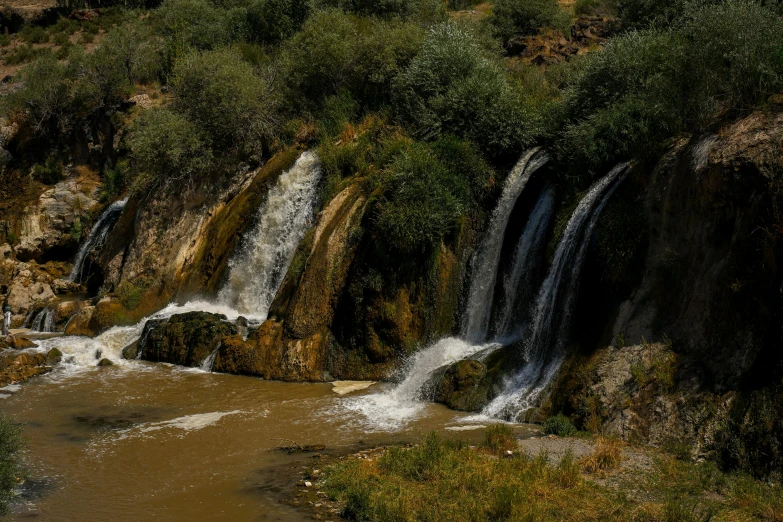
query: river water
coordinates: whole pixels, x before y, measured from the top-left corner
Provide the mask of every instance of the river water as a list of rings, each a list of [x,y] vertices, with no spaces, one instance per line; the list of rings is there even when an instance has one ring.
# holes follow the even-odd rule
[[[314,462],[311,454],[289,455],[272,449],[286,438],[301,444],[325,444],[325,453],[341,454],[380,444],[415,441],[431,431],[470,440],[483,438],[480,421],[436,404],[423,404],[415,414],[391,427],[388,422],[377,423],[350,405],[378,393],[384,385],[377,385],[342,396],[334,392],[331,383],[282,383],[137,361],[132,367],[95,368],[75,374],[59,370],[0,392],[0,408],[24,424],[26,444],[24,460],[31,479],[24,485],[23,501],[11,516],[16,520],[182,520],[301,520],[308,515],[279,501],[282,493],[289,492],[296,480],[291,469]]]

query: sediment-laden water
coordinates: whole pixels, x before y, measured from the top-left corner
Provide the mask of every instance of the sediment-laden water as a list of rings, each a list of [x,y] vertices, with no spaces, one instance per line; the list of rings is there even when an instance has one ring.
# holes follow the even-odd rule
[[[11,518],[20,520],[36,514],[43,520],[93,521],[104,520],[302,520],[308,515],[280,502],[280,496],[293,488],[297,466],[315,466],[312,454],[287,455],[272,449],[281,444],[324,444],[326,453],[342,453],[377,444],[412,441],[433,430],[451,437],[482,438],[481,424],[463,422],[464,415],[433,404],[422,405],[415,415],[392,427],[375,422],[345,406],[362,394],[372,393],[378,385],[341,396],[334,392],[331,384],[282,383],[130,360],[125,366],[84,369],[76,374],[65,367],[23,385],[0,391],[0,408],[23,423],[27,444],[24,459],[32,479],[24,486],[24,501]]]

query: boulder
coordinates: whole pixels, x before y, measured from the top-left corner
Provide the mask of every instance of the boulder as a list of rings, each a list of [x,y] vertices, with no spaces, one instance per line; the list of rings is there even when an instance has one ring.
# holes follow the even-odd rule
[[[481,386],[482,381],[487,374],[487,368],[482,362],[474,360],[461,360],[448,367],[434,386],[434,397],[436,401],[444,404],[453,409],[465,411],[475,411],[485,404],[487,395],[487,390],[485,386]]]
[[[65,335],[84,336],[94,336],[98,334],[93,328],[92,330],[91,324],[95,310],[95,306],[86,306],[73,315],[65,326]]]
[[[19,336],[11,336],[11,341],[10,343],[11,347],[17,350],[21,350],[29,348],[34,348],[38,346],[37,344],[33,342],[29,339],[25,337]]]
[[[122,357],[127,360],[133,360],[137,358],[139,354],[139,344],[138,340],[125,347],[122,351]]]
[[[52,348],[46,355],[47,359],[47,365],[53,366],[59,363],[62,359],[63,354],[60,350],[56,348]]]
[[[96,366],[99,367],[106,367],[113,366],[114,364],[110,359],[106,358],[102,358],[97,364]]]
[[[237,334],[237,327],[226,319],[225,315],[202,312],[191,312],[175,315],[167,319],[155,320],[150,320],[146,324],[139,342],[139,348],[142,359],[155,362],[165,362],[192,367],[199,366],[203,360],[209,356],[223,339]]]
[[[23,382],[34,376],[46,373],[52,369],[47,364],[47,355],[42,353],[33,354],[29,353],[22,353],[20,354],[12,354],[4,356],[0,356],[0,387],[15,383]]]

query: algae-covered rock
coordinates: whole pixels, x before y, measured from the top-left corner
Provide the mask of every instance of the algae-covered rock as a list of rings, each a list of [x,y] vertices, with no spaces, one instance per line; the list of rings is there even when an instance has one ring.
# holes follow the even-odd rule
[[[447,368],[435,387],[435,400],[445,404],[451,408],[464,411],[474,411],[479,409],[485,404],[487,395],[487,387],[481,385],[484,378],[487,374],[487,368],[482,362],[474,360],[463,360],[455,363]]]
[[[57,348],[53,348],[47,352],[46,358],[47,360],[47,364],[51,366],[58,364],[61,360],[63,355],[61,351]]]
[[[166,362],[186,366],[199,366],[204,359],[210,355],[224,338],[237,334],[237,326],[227,321],[225,315],[202,312],[190,312],[175,315],[168,319],[150,320],[146,324],[139,342],[139,347],[142,359],[155,362]]]
[[[132,360],[137,358],[139,354],[139,341],[137,340],[125,347],[122,351],[122,357],[127,360]]]
[[[110,359],[106,358],[102,358],[97,364],[97,367],[106,367],[113,366],[114,364]]]

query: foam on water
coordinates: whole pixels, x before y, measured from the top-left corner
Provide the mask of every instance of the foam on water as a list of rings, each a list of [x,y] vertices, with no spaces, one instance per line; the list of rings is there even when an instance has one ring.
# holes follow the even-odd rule
[[[226,416],[239,414],[244,412],[241,410],[233,410],[225,412],[213,412],[188,415],[165,421],[144,423],[117,432],[120,436],[118,440],[121,440],[133,436],[141,435],[152,432],[171,428],[186,431],[193,431],[202,429],[206,427],[214,425],[221,419]]]

